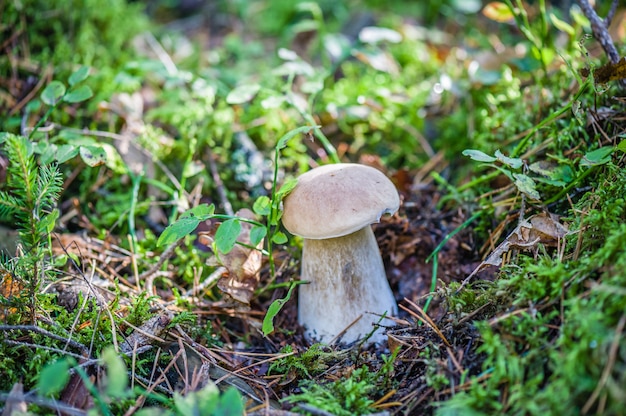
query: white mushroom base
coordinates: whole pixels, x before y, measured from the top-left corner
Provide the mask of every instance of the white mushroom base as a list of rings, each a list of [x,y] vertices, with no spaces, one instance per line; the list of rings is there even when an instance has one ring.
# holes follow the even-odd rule
[[[350,343],[363,338],[376,328],[372,325],[380,321],[380,317],[374,314],[397,315],[397,305],[387,279],[377,243],[372,228],[368,226],[358,231],[345,236],[320,240],[304,239],[303,248],[301,279],[311,283],[299,285],[299,323],[305,327],[305,335],[308,339],[328,343],[345,330],[345,334],[341,336],[341,342]],[[387,339],[380,327],[367,342],[382,343]],[[384,319],[380,323],[390,325],[392,320]],[[357,322],[350,326],[357,318]]]

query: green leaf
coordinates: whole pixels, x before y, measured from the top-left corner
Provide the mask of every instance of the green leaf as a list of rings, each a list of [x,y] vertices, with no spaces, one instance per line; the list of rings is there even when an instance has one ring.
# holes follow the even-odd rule
[[[226,98],[226,103],[233,105],[242,104],[250,101],[259,91],[261,87],[260,84],[246,84],[239,86],[230,91]]]
[[[201,204],[184,212],[178,220],[167,226],[160,236],[157,242],[157,246],[168,245],[190,234],[194,231],[201,221],[205,221],[213,216],[215,211],[215,204]]]
[[[56,222],[59,217],[59,209],[53,209],[51,213],[43,216],[39,222],[38,226],[41,230],[45,230],[47,233],[51,233],[54,229]]]
[[[621,140],[619,144],[615,148],[623,152],[626,152],[626,140]]]
[[[223,222],[219,227],[216,232],[215,236],[215,240],[216,246],[220,253],[226,254],[230,252],[233,248],[240,234],[241,230],[241,225],[240,220],[236,218],[232,218]]]
[[[188,210],[180,216],[181,218],[194,216],[200,218],[201,221],[207,220],[214,215],[215,211],[215,204],[202,204]]]
[[[53,81],[45,87],[41,95],[41,100],[46,104],[52,106],[56,104],[66,92],[66,88],[61,82],[57,81]]]
[[[494,162],[498,159],[496,157],[490,156],[481,151],[477,150],[470,149],[467,149],[462,152],[462,154],[469,157],[473,160],[481,162],[485,162],[489,163]]]
[[[37,386],[40,395],[45,396],[53,395],[61,392],[68,382],[70,377],[69,371],[71,364],[68,359],[59,359],[53,363],[46,365],[42,370],[39,375]]]
[[[611,160],[611,156],[615,148],[606,146],[587,153],[582,157],[581,164],[583,166],[592,166],[606,164]]]
[[[182,217],[177,221],[167,226],[160,235],[157,241],[157,246],[169,245],[182,238],[192,233],[197,227],[201,221],[200,218],[193,216]]]
[[[105,150],[101,147],[97,146],[80,146],[79,153],[82,159],[88,166],[93,167],[97,166],[102,165],[106,162],[106,154]]]
[[[221,396],[219,401],[219,405],[217,409],[215,409],[214,416],[243,416],[245,413],[245,409],[241,394],[239,392],[235,387],[229,387]]]
[[[67,144],[63,144],[65,145],[61,145],[56,149],[55,158],[58,163],[61,164],[75,157],[79,153],[79,148],[73,145]]]
[[[287,143],[292,139],[298,135],[304,133],[308,133],[317,128],[319,128],[322,126],[302,126],[292,130],[288,132],[280,138],[276,145],[276,149],[280,150],[286,147]]]
[[[277,299],[271,303],[264,318],[262,325],[262,329],[264,336],[271,334],[274,330],[273,321],[275,317],[280,311],[286,302],[288,302],[291,297],[294,288],[296,287],[297,283],[293,282],[290,286],[287,295],[283,298]]]
[[[567,34],[572,37],[574,37],[576,33],[574,27],[572,26],[568,23],[558,18],[554,13],[550,13],[549,15],[552,22],[555,27],[559,30]]]
[[[277,190],[276,196],[278,200],[281,200],[286,196],[296,187],[297,183],[298,183],[297,178],[291,178],[284,183],[278,191]]]
[[[528,176],[523,174],[513,173],[513,177],[515,178],[515,185],[519,191],[525,194],[532,199],[539,200],[540,196],[538,192],[535,188],[536,185],[533,179]]]
[[[521,158],[511,158],[504,155],[499,151],[501,150],[496,150],[495,155],[495,156],[498,160],[504,164],[509,166],[514,169],[518,169],[522,166],[523,162]]]
[[[286,235],[282,232],[278,231],[272,236],[272,242],[276,244],[283,244],[287,243],[288,239]]]
[[[63,101],[70,103],[76,103],[84,101],[92,97],[93,93],[90,87],[86,85],[81,85],[71,91],[63,97]]]
[[[266,235],[267,231],[266,227],[264,226],[258,225],[254,225],[250,231],[250,244],[256,248]]]
[[[101,354],[101,358],[107,368],[106,390],[105,391],[107,397],[112,398],[122,398],[128,396],[129,391],[127,390],[128,382],[128,378],[126,366],[122,359],[112,346],[111,346],[104,349]]]
[[[271,204],[270,199],[266,196],[260,196],[260,197],[256,199],[253,205],[253,212],[258,215],[262,216],[266,216],[270,214],[271,208]]]
[[[68,82],[70,86],[73,86],[85,80],[89,75],[90,68],[87,66],[81,66],[81,67],[69,76]]]

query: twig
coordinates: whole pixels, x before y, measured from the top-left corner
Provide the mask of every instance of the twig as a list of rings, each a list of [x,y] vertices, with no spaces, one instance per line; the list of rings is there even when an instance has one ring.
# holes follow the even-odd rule
[[[173,255],[176,248],[183,244],[184,240],[185,239],[181,238],[167,247],[167,248],[159,257],[158,261],[153,267],[139,275],[137,279],[138,282],[145,279],[150,276],[156,273],[164,263],[166,261]]]
[[[0,402],[14,401],[12,402],[21,401],[31,403],[54,410],[60,413],[75,416],[82,416],[88,414],[84,411],[76,408],[58,401],[58,400],[47,399],[39,396],[32,396],[21,394],[17,395],[13,393],[0,393]]]
[[[597,14],[590,4],[588,0],[577,0],[578,3],[585,16],[589,19],[594,37],[600,44],[607,55],[611,63],[616,64],[620,59],[619,54],[608,31],[608,27],[615,11],[617,4],[617,0],[613,0],[611,11],[607,17],[607,19],[603,21]]]
[[[65,338],[39,327],[32,325],[0,325],[0,331],[26,331],[33,332],[64,343],[67,345],[80,350],[82,354],[87,354],[88,350],[87,347],[71,339]]]
[[[419,320],[426,325],[430,326],[433,331],[439,336],[446,346],[450,347],[452,346],[444,335],[431,318],[415,303],[406,297],[404,300],[410,305],[418,311],[419,315],[410,309],[403,305],[399,305],[400,309],[401,308]]]
[[[213,154],[208,148],[207,151],[207,157],[210,171],[218,194],[223,208],[225,213],[233,217],[234,212],[231,204],[227,196],[225,189],[224,184],[220,176],[214,159]]]

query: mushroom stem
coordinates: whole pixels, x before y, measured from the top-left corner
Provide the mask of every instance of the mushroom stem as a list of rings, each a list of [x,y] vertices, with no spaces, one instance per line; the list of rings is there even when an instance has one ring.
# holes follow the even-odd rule
[[[304,239],[303,248],[301,279],[311,283],[299,286],[299,321],[306,329],[306,338],[329,342],[360,317],[358,321],[347,330],[341,339],[343,342],[350,343],[362,338],[374,330],[372,324],[381,320],[378,316],[368,313],[392,315],[397,314],[397,305],[387,280],[382,260],[374,234],[369,225],[360,230],[344,236],[327,239]],[[379,329],[374,333],[369,342],[380,343],[386,341],[383,331]]]

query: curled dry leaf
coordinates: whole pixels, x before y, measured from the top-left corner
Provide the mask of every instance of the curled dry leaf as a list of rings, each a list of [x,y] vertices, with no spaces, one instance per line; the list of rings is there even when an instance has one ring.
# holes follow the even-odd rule
[[[535,250],[540,243],[549,246],[555,246],[567,235],[568,231],[567,227],[559,222],[557,216],[546,212],[542,212],[522,221],[518,225],[507,237],[501,244],[497,246],[489,256],[480,264],[476,268],[463,282],[463,286],[470,281],[473,276],[487,267],[492,266],[498,267],[502,265],[503,259],[503,255],[513,249],[526,250]]]
[[[149,319],[140,327],[135,329],[120,345],[120,351],[125,354],[130,354],[136,349],[147,345],[151,345],[157,342],[164,342],[159,338],[164,332],[171,321],[172,317],[169,312],[163,312]]]
[[[262,265],[262,255],[260,250],[263,246],[263,240],[261,240],[255,249],[236,244],[231,251],[226,254],[220,254],[219,261],[229,272],[218,281],[218,288],[238,302],[248,305],[259,282],[261,265]],[[241,231],[237,241],[246,245],[250,246],[250,231],[252,227],[249,223],[241,222]],[[247,209],[242,209],[235,214],[239,217],[249,219],[255,219],[254,213]]]

